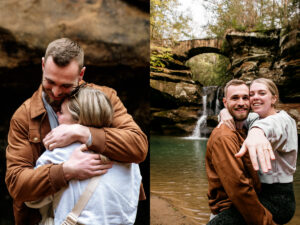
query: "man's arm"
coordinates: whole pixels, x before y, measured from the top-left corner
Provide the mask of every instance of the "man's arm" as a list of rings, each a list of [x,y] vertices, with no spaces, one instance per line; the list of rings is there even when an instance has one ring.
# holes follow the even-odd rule
[[[93,86],[94,88],[98,88],[105,93],[110,100],[114,110],[113,122],[111,127],[98,128],[86,127],[79,125],[66,125],[57,127],[51,131],[51,137],[46,137],[44,141],[46,146],[50,146],[50,149],[67,145],[75,141],[81,141],[82,143],[86,143],[90,133],[92,138],[92,143],[89,147],[89,149],[102,154],[114,160],[122,162],[132,162],[139,163],[143,161],[146,157],[148,149],[148,143],[146,135],[142,131],[134,121],[131,115],[128,114],[126,109],[114,90],[110,88],[104,87]]]
[[[6,151],[7,167],[5,180],[7,185],[8,190],[13,199],[20,201],[33,201],[55,193],[63,187],[67,186],[67,182],[68,178],[73,177],[84,179],[91,177],[95,173],[102,173],[104,168],[107,165],[99,165],[99,156],[95,154],[86,154],[82,152],[79,152],[80,163],[71,163],[70,168],[74,168],[69,174],[65,172],[62,164],[48,164],[35,169],[34,170],[35,162],[39,153],[39,143],[30,142],[28,122],[19,118],[17,120],[14,116],[10,124],[10,128],[8,136],[8,145]],[[94,164],[98,164],[91,171],[90,165]]]
[[[28,125],[27,125],[18,121],[13,118],[10,124],[10,129],[8,135],[8,145],[6,151],[7,166],[6,175],[6,182],[9,193],[15,200],[24,201],[29,201],[36,200],[44,196],[52,194],[59,190],[61,188],[66,186],[67,184],[66,180],[64,179],[63,170],[61,165],[55,165],[51,164],[43,166],[34,170],[34,165],[35,163],[34,158],[38,150],[37,144],[29,142],[28,133]]]
[[[243,161],[234,157],[234,154],[238,151],[239,147],[238,142],[231,137],[227,136],[223,136],[216,141],[213,147],[212,154],[212,161],[217,173],[219,176],[224,189],[227,194],[229,198],[248,224],[265,224],[274,224],[272,220],[272,216],[268,210],[260,203],[253,185],[253,179],[249,177],[249,172],[246,168]]]

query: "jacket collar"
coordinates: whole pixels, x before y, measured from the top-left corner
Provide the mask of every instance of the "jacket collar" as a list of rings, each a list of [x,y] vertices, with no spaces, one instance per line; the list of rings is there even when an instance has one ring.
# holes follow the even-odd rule
[[[40,85],[38,90],[35,92],[31,98],[30,113],[31,119],[35,118],[46,112],[46,110],[44,106],[44,104],[42,100],[42,85]]]
[[[42,94],[43,88],[42,90],[42,85],[41,83],[38,89],[33,95],[31,98],[31,102],[30,109],[31,107],[30,113],[31,119],[35,118],[46,112],[42,98]],[[86,81],[82,80],[79,83],[79,85],[85,82]]]

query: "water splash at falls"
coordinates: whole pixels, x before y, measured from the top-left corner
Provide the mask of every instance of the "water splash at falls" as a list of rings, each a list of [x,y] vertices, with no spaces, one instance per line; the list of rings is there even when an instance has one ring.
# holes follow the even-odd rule
[[[205,96],[202,96],[203,106],[203,113],[202,115],[198,120],[196,124],[196,126],[191,136],[193,138],[197,138],[201,137],[201,128],[204,128],[206,126],[207,116],[207,95],[203,95]]]
[[[216,98],[215,111],[215,115],[218,115],[220,111],[220,106],[221,108],[219,99],[220,95],[219,97],[221,87],[218,87],[217,90]]]
[[[207,87],[203,87],[203,93],[202,100],[203,110],[201,115],[198,120],[191,136],[188,137],[188,139],[197,139],[206,138],[207,134],[209,132],[207,128],[207,122],[208,116],[215,115],[219,113],[221,105],[219,98],[222,92],[221,87],[213,86],[209,86]]]

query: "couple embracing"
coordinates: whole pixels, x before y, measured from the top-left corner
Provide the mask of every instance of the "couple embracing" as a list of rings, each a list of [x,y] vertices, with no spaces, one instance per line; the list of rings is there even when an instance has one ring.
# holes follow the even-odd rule
[[[275,106],[279,98],[278,88],[270,79],[260,78],[252,81],[249,88],[243,80],[232,80],[225,85],[223,102],[226,109],[221,112],[221,122],[218,127],[214,129],[207,143],[206,162],[206,168],[209,186],[208,194],[209,204],[212,213],[208,225],[220,224],[234,225],[251,224],[256,225],[265,224],[284,224],[291,220],[295,211],[295,199],[293,189],[293,175],[296,168],[297,152],[298,148],[296,123],[284,110],[277,111]],[[250,106],[253,112],[249,114]],[[258,166],[257,157],[260,163]]]
[[[145,199],[138,163],[142,162],[147,155],[148,145],[147,137],[129,114],[113,89],[92,84],[85,84],[83,78],[85,71],[83,49],[75,42],[67,38],[61,38],[50,43],[42,60],[42,81],[38,90],[18,108],[11,119],[6,154],[7,161],[6,182],[8,190],[13,199],[15,225],[43,225],[49,223],[60,225],[64,223],[91,225],[106,224],[134,224],[139,199]],[[88,193],[85,201],[79,201],[84,193]],[[95,181],[90,188],[90,180]]]

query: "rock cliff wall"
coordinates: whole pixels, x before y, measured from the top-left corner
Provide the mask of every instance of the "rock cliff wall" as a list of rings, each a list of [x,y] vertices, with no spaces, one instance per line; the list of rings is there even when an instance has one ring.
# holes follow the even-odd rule
[[[245,32],[227,31],[225,43],[223,41],[222,54],[227,55],[231,62],[228,68],[228,74],[232,77],[242,79],[249,82],[254,79],[261,77],[270,78],[277,84],[280,94],[280,103],[277,108],[286,110],[297,122],[298,130],[300,134],[300,90],[298,86],[300,79],[300,29],[290,31],[278,30],[274,30],[263,32]],[[176,60],[167,63],[167,69],[151,72],[150,80],[151,90],[152,126],[151,131],[153,132],[182,135],[190,135],[197,121],[203,110],[202,95],[203,97],[203,85],[193,82],[189,73],[185,72],[186,76],[179,78],[175,70],[188,71],[189,68],[184,67],[184,61],[178,61],[179,58],[175,56]],[[209,125],[214,126],[216,122],[213,117]],[[187,53],[193,49],[186,49]],[[194,90],[189,92],[185,90]],[[216,94],[209,94],[211,96]]]
[[[263,33],[259,32],[243,32],[229,31],[226,36],[227,44],[226,52],[231,61],[231,65],[229,69],[235,78],[242,79],[249,82],[256,78],[263,77],[271,79],[275,82],[278,87],[280,95],[280,103],[277,109],[284,109],[297,121],[298,131],[300,135],[300,91],[299,87],[300,79],[300,29],[289,31],[281,30],[274,30]]]
[[[86,69],[85,80],[115,88],[129,110],[138,121],[141,126],[146,129],[149,123],[147,115],[144,99],[148,100],[149,58],[149,8],[146,9],[147,4],[143,5],[144,0],[140,0],[130,4],[126,1],[118,0],[62,0],[58,1],[46,0],[42,1],[28,0],[22,1],[12,0],[10,1],[0,1],[0,74],[2,81],[0,85],[1,94],[11,93],[14,88],[14,94],[9,94],[11,99],[6,102],[11,110],[1,113],[1,115],[12,113],[19,104],[32,94],[39,84],[41,79],[41,59],[49,42],[60,37],[68,37],[80,43],[85,52],[85,63]]]

